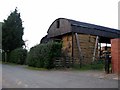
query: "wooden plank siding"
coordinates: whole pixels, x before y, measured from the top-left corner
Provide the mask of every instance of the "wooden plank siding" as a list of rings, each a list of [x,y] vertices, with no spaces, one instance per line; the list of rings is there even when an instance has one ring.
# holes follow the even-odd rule
[[[51,25],[47,32],[48,34],[48,38],[51,37],[55,37],[61,35],[67,34],[67,33],[71,32],[71,25],[69,21],[64,19],[58,19],[54,21]],[[57,27],[57,23],[59,20],[59,28]]]

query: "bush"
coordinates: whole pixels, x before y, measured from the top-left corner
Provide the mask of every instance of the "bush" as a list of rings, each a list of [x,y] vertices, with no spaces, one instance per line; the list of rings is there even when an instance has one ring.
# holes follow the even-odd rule
[[[19,64],[25,64],[26,63],[27,51],[27,50],[22,48],[18,48],[14,50],[9,53],[9,62]]]
[[[35,46],[31,48],[29,54],[28,52],[27,63],[30,67],[31,66],[41,68],[45,68],[49,69],[54,68],[55,64],[54,66],[54,58],[59,57],[60,57],[61,53],[62,44],[57,42],[49,42],[45,44],[40,44]]]
[[[38,67],[43,67],[44,65],[43,58],[42,60],[43,57],[41,55],[42,51],[41,48],[43,48],[43,45],[36,45],[36,46],[31,48],[28,54],[27,59],[27,63],[29,66]]]

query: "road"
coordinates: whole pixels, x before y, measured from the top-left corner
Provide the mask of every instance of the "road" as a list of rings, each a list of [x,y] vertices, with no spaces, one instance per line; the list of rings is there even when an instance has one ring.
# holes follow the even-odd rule
[[[54,70],[48,71],[42,71],[30,70],[23,67],[25,66],[17,66],[5,65],[6,64],[2,65],[2,87],[5,88],[117,88],[118,86],[118,80],[116,79],[112,79],[115,77],[114,75],[110,76],[107,75],[107,76],[101,71],[76,71],[64,70],[58,71]]]

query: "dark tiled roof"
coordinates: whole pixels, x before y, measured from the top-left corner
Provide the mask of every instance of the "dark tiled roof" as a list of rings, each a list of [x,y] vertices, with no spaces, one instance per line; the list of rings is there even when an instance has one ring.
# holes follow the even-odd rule
[[[94,29],[95,29],[108,32],[116,33],[120,34],[120,30],[115,29],[102,26],[98,25],[96,25],[88,23],[77,21],[69,19],[66,20],[70,20],[69,21],[71,24],[72,25],[80,27],[78,26],[83,27]]]

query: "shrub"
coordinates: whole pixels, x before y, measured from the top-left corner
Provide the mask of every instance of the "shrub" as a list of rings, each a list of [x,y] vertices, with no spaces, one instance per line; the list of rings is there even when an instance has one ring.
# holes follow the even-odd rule
[[[29,66],[38,67],[43,67],[44,63],[42,57],[40,53],[41,53],[41,47],[42,49],[43,45],[37,45],[33,47],[32,47],[29,52],[27,58],[27,63]]]
[[[31,48],[28,54],[27,60],[27,64],[30,66],[42,68],[46,68],[49,69],[54,68],[54,58],[56,57],[60,57],[61,53],[62,44],[57,42],[49,42],[45,44],[40,44],[35,46]]]
[[[27,50],[22,48],[18,48],[14,50],[9,53],[9,62],[19,64],[25,64],[26,63],[27,51]]]

